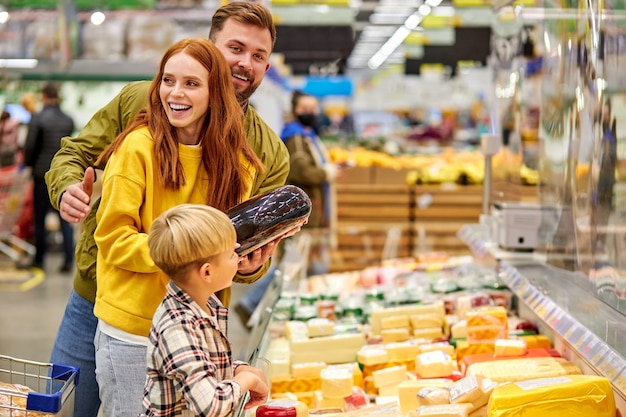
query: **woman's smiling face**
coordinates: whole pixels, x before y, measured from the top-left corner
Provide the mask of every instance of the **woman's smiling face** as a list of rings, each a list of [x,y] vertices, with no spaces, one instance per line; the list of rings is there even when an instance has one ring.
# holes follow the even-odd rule
[[[181,143],[192,145],[199,144],[200,130],[207,112],[209,100],[208,79],[209,75],[208,71],[200,62],[183,52],[172,55],[165,65],[159,91],[161,101],[170,123],[178,129],[178,138]]]

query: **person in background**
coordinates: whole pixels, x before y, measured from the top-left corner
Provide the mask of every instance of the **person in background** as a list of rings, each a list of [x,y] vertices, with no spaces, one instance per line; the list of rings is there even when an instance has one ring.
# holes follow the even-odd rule
[[[236,232],[228,216],[215,208],[203,205],[182,204],[170,209],[157,218],[150,227],[147,242],[150,254],[155,263],[169,278],[166,295],[153,317],[148,350],[148,375],[144,392],[143,405],[147,416],[175,415],[187,410],[195,415],[234,415],[246,392],[250,392],[250,398],[244,409],[265,403],[269,393],[266,377],[261,370],[240,361],[233,362],[227,328],[228,311],[214,294],[231,285],[238,263]]]
[[[44,177],[56,152],[59,150],[61,138],[72,134],[75,126],[73,119],[60,108],[60,98],[58,89],[56,85],[49,83],[43,86],[41,93],[42,110],[31,117],[24,146],[24,165],[31,167],[33,180],[33,211],[36,254],[31,266],[43,269],[45,255],[47,250],[48,232],[46,225],[47,214],[53,209],[48,196],[48,191]],[[74,262],[74,235],[73,226],[59,216],[60,225],[63,241],[64,260],[59,272],[70,272]]]
[[[312,240],[308,265],[308,274],[320,274],[328,272],[330,257],[329,253],[330,237],[331,199],[333,198],[329,182],[335,179],[337,172],[335,165],[331,162],[324,145],[317,134],[316,129],[319,112],[319,104],[317,98],[296,90],[292,95],[291,106],[293,119],[284,126],[280,135],[290,153],[290,169],[287,182],[301,188],[310,197],[312,204],[312,210],[308,222],[303,228],[312,234]],[[272,281],[276,269],[274,266],[263,279],[256,282],[248,293],[240,299],[234,309],[243,324],[248,328],[250,318]]]
[[[13,165],[19,162],[18,153],[19,149],[18,140],[18,135],[20,123],[19,120],[12,118],[9,112],[4,109],[0,115],[0,168]]]
[[[147,105],[149,82],[130,83],[109,103],[95,114],[76,138],[63,138],[61,150],[56,155],[46,176],[51,201],[65,219],[73,223],[83,221],[84,230],[77,244],[76,271],[73,290],[67,304],[52,351],[50,361],[79,367],[81,371],[80,384],[76,387],[74,415],[84,417],[96,417],[100,403],[95,375],[94,336],[98,322],[93,313],[96,290],[96,259],[97,249],[93,236],[96,225],[95,213],[100,200],[90,205],[94,176],[93,165],[102,151],[124,128],[138,111]],[[284,185],[289,169],[289,157],[285,146],[249,103],[249,98],[261,83],[270,65],[269,58],[276,40],[276,32],[271,13],[267,7],[255,2],[232,2],[219,7],[212,17],[209,38],[225,56],[231,71],[231,80],[238,101],[244,112],[244,125],[248,142],[263,164],[264,170],[255,174],[250,195],[255,196]],[[248,284],[256,281],[266,273],[277,242],[272,242],[240,259],[238,272],[233,281]],[[229,289],[224,289],[222,302],[227,306],[229,302]]]

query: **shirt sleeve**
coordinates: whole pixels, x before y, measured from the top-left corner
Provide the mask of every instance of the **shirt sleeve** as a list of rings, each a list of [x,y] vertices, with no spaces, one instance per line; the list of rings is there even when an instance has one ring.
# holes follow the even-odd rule
[[[158,272],[159,268],[154,263],[149,253],[149,248],[147,244],[147,232],[141,229],[144,222],[140,216],[140,208],[144,202],[146,191],[146,172],[149,162],[145,160],[150,157],[143,152],[140,145],[135,144],[142,139],[135,136],[135,131],[131,133],[108,161],[102,184],[102,195],[96,218],[97,225],[94,236],[100,254],[106,263],[128,271],[144,273]]]
[[[211,352],[215,352],[222,346],[218,339],[222,336],[215,330],[212,340],[206,340],[198,329],[198,324],[188,320],[169,326],[160,336],[159,347],[159,354],[162,359],[162,371],[165,377],[178,380],[183,392],[183,396],[188,408],[194,415],[205,416],[231,416],[242,398],[241,387],[232,380],[220,380],[219,375],[224,374],[224,368],[232,366],[226,356],[220,356],[221,361],[211,357]]]
[[[306,185],[322,185],[326,180],[326,172],[322,167],[318,166],[310,152],[309,146],[304,138],[298,134],[286,140],[286,145],[290,155],[290,170],[288,178],[291,183]]]

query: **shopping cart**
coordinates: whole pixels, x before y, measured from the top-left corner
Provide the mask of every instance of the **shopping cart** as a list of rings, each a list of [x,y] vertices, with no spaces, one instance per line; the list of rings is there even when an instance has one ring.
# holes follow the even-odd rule
[[[0,417],[73,417],[75,387],[78,382],[78,369],[74,367],[29,361],[0,355]]]
[[[31,256],[35,254],[35,247],[31,244],[21,239],[14,235],[14,230],[22,214],[27,195],[30,189],[30,170],[22,168],[17,165],[5,167],[0,169],[0,251],[11,258],[16,263],[22,258],[25,252]]]

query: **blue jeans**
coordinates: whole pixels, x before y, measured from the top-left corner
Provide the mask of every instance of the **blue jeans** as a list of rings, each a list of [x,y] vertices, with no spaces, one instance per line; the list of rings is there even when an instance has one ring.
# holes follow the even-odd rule
[[[143,411],[142,401],[144,388],[147,376],[147,347],[142,345],[128,343],[111,337],[97,329],[94,343],[96,352],[96,376],[100,389],[100,397],[102,401],[102,411],[104,417],[135,417]]]
[[[250,314],[252,314],[262,299],[264,295],[271,283],[273,279],[277,267],[272,265],[265,275],[260,279],[252,284],[250,289],[245,296],[240,299],[239,304]]]
[[[95,360],[94,337],[98,319],[93,314],[93,304],[72,291],[69,298],[56,338],[51,354],[50,363],[73,366],[79,368],[79,374],[78,383],[75,390],[74,416],[89,417],[97,417],[100,402],[95,374]]]

